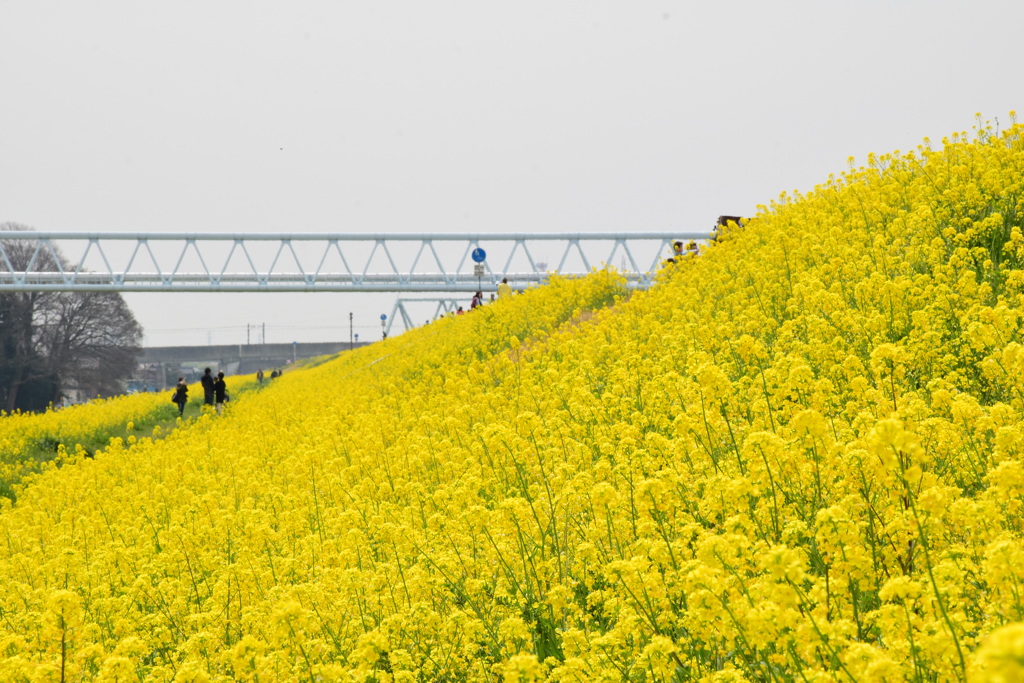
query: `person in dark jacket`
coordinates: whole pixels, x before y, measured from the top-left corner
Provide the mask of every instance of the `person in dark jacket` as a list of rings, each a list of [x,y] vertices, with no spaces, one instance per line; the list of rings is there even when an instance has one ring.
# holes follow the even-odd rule
[[[188,400],[188,387],[185,381],[184,377],[179,377],[178,383],[175,388],[174,401],[179,406],[179,416],[183,417],[184,408]]]
[[[204,391],[204,405],[214,405],[214,378],[211,373],[211,368],[207,367],[204,371],[204,374],[201,379],[201,383]]]
[[[228,395],[223,372],[219,372],[214,383],[214,388],[216,403],[216,409],[218,414],[221,414],[223,410],[223,405],[226,401]]]

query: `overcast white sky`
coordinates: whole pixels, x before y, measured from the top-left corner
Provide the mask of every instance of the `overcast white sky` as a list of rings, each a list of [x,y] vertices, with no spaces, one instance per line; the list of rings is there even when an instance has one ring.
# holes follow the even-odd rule
[[[50,231],[201,232],[431,232],[696,230],[708,228],[720,213],[747,215],[785,190],[806,190],[847,166],[847,157],[914,148],[922,140],[972,128],[975,111],[1004,123],[1024,99],[1020,70],[1024,1],[707,2],[518,0],[514,2],[409,0],[276,2],[145,2],[0,0],[0,219]],[[245,342],[246,323],[267,323],[267,342],[347,340],[349,310],[365,338],[379,338],[379,313],[390,312],[393,295],[128,294],[127,299],[146,330],[146,345]]]

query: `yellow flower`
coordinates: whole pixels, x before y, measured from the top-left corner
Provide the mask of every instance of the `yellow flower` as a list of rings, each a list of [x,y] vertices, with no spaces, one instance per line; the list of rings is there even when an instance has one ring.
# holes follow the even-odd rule
[[[997,629],[984,638],[973,662],[970,679],[974,681],[985,681],[991,683],[1015,683],[1024,679],[1024,624],[1014,623]]]
[[[515,654],[504,665],[502,671],[502,680],[506,683],[536,683],[544,679],[544,669],[534,654]]]
[[[879,598],[885,601],[901,602],[915,600],[921,596],[923,592],[923,588],[920,583],[906,576],[896,576],[889,580],[884,584],[879,592]]]

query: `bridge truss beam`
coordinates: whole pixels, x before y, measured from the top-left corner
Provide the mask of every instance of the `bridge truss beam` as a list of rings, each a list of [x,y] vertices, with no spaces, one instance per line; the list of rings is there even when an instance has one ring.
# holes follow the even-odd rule
[[[386,320],[385,335],[390,335],[393,324],[400,318],[405,329],[411,329],[418,325],[413,321],[408,304],[432,304],[436,305],[430,320],[435,320],[443,315],[456,312],[459,305],[462,305],[458,299],[450,297],[445,298],[433,297],[421,298],[399,297],[395,302],[390,317]]]
[[[648,288],[661,261],[670,254],[673,240],[707,240],[705,233],[632,232],[628,233],[369,234],[91,233],[0,231],[0,293],[36,291],[181,292],[453,292],[493,291],[504,276],[518,287],[544,281],[549,274],[580,275],[602,265],[619,266],[632,288]],[[479,247],[488,252],[482,275],[475,275],[471,255]],[[561,254],[557,261],[547,261],[547,253]]]

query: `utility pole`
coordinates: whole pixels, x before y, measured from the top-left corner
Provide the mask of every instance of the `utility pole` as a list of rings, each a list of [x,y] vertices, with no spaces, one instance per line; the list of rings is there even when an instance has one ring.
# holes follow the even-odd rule
[[[265,331],[265,323],[266,322],[262,323],[262,336],[261,334],[262,340],[262,344],[264,345],[266,344]]]
[[[350,331],[350,351],[354,349],[353,334],[353,313],[351,312],[349,313]]]
[[[250,329],[251,325],[247,323],[247,329],[246,346],[250,345]]]

